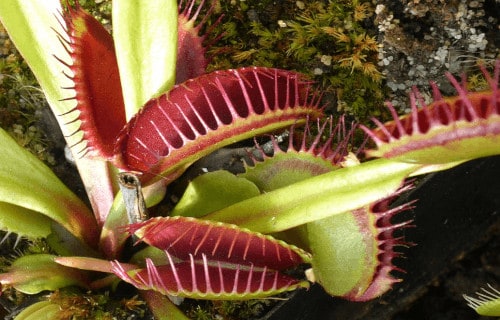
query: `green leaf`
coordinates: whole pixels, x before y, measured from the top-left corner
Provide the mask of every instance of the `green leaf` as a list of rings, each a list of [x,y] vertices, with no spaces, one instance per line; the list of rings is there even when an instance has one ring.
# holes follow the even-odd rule
[[[246,172],[238,176],[243,177],[255,183],[261,191],[266,192],[274,190],[311,177],[338,169],[330,160],[326,160],[319,156],[306,152],[296,152],[288,150],[286,153],[275,152],[274,156],[266,158],[263,162],[257,162],[252,166],[246,168]]]
[[[25,320],[56,319],[60,319],[61,306],[58,305],[49,301],[40,301],[29,306],[19,313],[15,318],[15,320]]]
[[[33,239],[38,238],[46,238],[51,232],[51,220],[38,212],[5,202],[0,202],[0,229],[5,231],[12,232],[21,236]]]
[[[262,233],[271,233],[281,231],[313,221],[359,208],[388,196],[397,190],[408,175],[422,166],[420,165],[394,162],[386,159],[378,159],[355,166],[339,169],[335,171],[310,178],[238,203],[203,217],[212,220],[230,223]]]
[[[54,290],[73,285],[77,285],[86,287],[87,279],[84,273],[76,269],[70,268],[57,264],[54,260],[55,256],[47,254],[35,254],[21,257],[15,261],[9,268],[8,272],[0,274],[0,283],[4,286],[12,286],[19,291],[28,294],[35,294],[47,290]]]
[[[190,183],[181,199],[171,213],[172,216],[178,215],[182,216],[201,217],[207,214],[226,207],[246,199],[257,196],[260,192],[256,185],[250,181],[244,178],[238,177],[227,171],[221,170],[210,172],[197,177]]]
[[[49,168],[33,155],[18,145],[4,130],[0,129],[0,176],[0,202],[24,208],[19,215],[26,214],[27,210],[38,212],[54,220],[63,226],[74,235],[91,246],[96,246],[98,237],[98,232],[95,218],[83,202],[62,183]],[[37,232],[45,233],[47,226],[47,221],[40,218]],[[14,222],[8,218],[2,218],[5,223]],[[17,226],[17,228],[27,228],[31,225]],[[0,212],[0,214],[7,214],[8,212]],[[11,224],[10,228],[15,228]]]
[[[316,279],[325,289],[330,294],[334,296],[344,296],[359,285],[367,274],[373,275],[373,270],[374,266],[372,257],[367,256],[367,243],[372,235],[366,235],[360,232],[360,228],[354,216],[351,212],[347,212],[313,222],[307,224],[309,241],[309,244],[313,253],[312,265]],[[358,288],[362,291],[367,288]],[[367,285],[364,281],[362,285]]]
[[[69,111],[75,106],[75,101],[60,100],[72,95],[68,89],[62,89],[62,87],[72,87],[72,82],[63,74],[64,66],[54,56],[65,61],[71,61],[70,57],[58,38],[57,33],[64,35],[62,18],[59,23],[56,17],[60,17],[61,5],[59,0],[12,0],[3,3],[0,7],[0,21],[7,31],[10,38],[33,72],[44,92],[54,114],[61,115]],[[79,122],[68,123],[73,118],[61,116],[57,118],[65,136],[69,136],[79,128]],[[81,135],[72,135],[68,140],[68,144],[72,145],[81,139]]]
[[[152,290],[146,290],[148,291],[140,290],[141,295],[147,303],[151,311],[154,315],[155,319],[160,320],[189,320],[189,318],[181,311],[175,305],[168,297]]]
[[[112,14],[113,26],[113,33],[124,97],[127,119],[131,118],[148,100],[170,89],[175,84],[175,73],[177,53],[177,34],[178,12],[176,0],[150,0],[146,1],[136,0],[118,0],[113,2]]]

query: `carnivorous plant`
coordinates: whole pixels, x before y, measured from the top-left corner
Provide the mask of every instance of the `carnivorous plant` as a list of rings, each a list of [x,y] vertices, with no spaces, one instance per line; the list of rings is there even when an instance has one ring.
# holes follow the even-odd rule
[[[200,34],[203,23],[196,23],[202,5],[164,0],[137,1],[115,0],[112,4],[112,35],[78,4],[61,6],[59,0],[14,0],[0,6],[0,20],[36,76],[66,138],[87,191],[91,209],[68,189],[51,171],[0,130],[0,229],[31,239],[46,238],[52,253],[27,255],[16,259],[0,277],[2,290],[11,287],[28,295],[72,286],[94,291],[123,281],[138,289],[156,318],[186,318],[167,297],[236,300],[262,298],[309,286],[309,281],[316,281],[330,294],[361,302],[383,295],[399,279],[392,274],[396,246],[406,244],[392,234],[409,223],[391,224],[391,216],[414,205],[389,206],[394,198],[411,187],[406,178],[453,167],[465,161],[500,153],[500,61],[496,63],[493,75],[483,69],[490,91],[471,92],[452,75],[446,75],[457,91],[456,97],[444,98],[433,83],[434,100],[428,105],[416,88],[411,94],[411,113],[400,117],[389,104],[394,120],[385,124],[375,120],[376,128],[346,124],[342,117],[336,121],[325,115],[312,82],[297,72],[256,66],[204,73],[208,62],[203,45],[206,36]],[[176,181],[194,162],[222,148],[259,136],[266,142],[250,147],[241,173],[216,170],[192,179],[174,209],[149,216],[147,211],[162,201],[169,185]],[[57,318],[64,309],[55,301],[40,301],[19,315],[19,319],[42,313]],[[361,128],[374,143],[373,148],[352,148],[352,136]],[[284,272],[300,266],[308,267],[307,278]],[[272,135],[286,131],[289,135]]]

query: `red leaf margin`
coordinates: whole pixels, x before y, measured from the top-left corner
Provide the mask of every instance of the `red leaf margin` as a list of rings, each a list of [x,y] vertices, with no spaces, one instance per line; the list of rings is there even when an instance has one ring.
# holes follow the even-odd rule
[[[72,75],[64,73],[75,85],[64,89],[75,90],[75,96],[63,100],[76,100],[76,107],[66,113],[78,112],[76,118],[70,122],[81,121],[79,131],[84,133],[79,143],[87,142],[82,151],[89,155],[106,159],[112,158],[114,154],[114,142],[126,122],[124,104],[120,79],[113,39],[106,29],[92,16],[82,9],[77,0],[74,7],[67,5],[62,17],[66,24],[66,36],[58,35],[61,42],[70,55],[72,62],[68,63],[60,59],[57,59],[71,70]]]
[[[426,105],[423,98],[418,90],[414,88],[410,95],[411,105],[411,114],[399,117],[390,102],[388,106],[395,120],[383,124],[375,118],[374,121],[378,128],[372,129],[361,126],[377,145],[377,149],[365,150],[368,157],[383,157],[400,161],[431,164],[452,162],[493,155],[498,153],[500,129],[500,92],[499,88],[500,72],[500,60],[497,59],[493,77],[482,66],[482,71],[490,87],[489,91],[479,92],[469,92],[466,87],[465,79],[460,83],[448,72],[446,76],[458,93],[456,97],[443,98],[436,84],[431,82],[434,100],[431,104]],[[416,107],[419,103],[421,108]]]
[[[143,242],[167,252],[179,259],[187,261],[191,254],[196,258],[204,254],[211,260],[237,264],[241,263],[252,264],[258,267],[266,267],[276,270],[283,270],[310,261],[310,255],[302,249],[272,237],[241,228],[235,225],[207,220],[203,220],[189,217],[177,216],[173,217],[160,217],[152,218],[144,222],[133,224],[127,227],[128,232],[135,235]]]
[[[222,300],[241,300],[262,298],[301,288],[308,288],[310,284],[306,281],[298,280],[273,270],[256,268],[252,265],[225,265],[219,262],[209,262],[204,254],[200,260],[195,260],[191,254],[189,261],[180,262],[176,263],[172,261],[169,265],[155,266],[151,259],[146,259],[146,268],[141,269],[127,270],[118,262],[111,262],[114,273],[123,280],[142,290],[153,290],[163,294],[199,299]]]
[[[215,0],[209,0],[211,4],[202,20],[198,24],[196,21],[205,3],[205,0],[201,1],[196,9],[194,8],[196,0],[190,0],[185,4],[183,0],[179,0],[179,6],[178,28],[178,46],[176,72],[176,84],[181,83],[193,78],[197,77],[205,73],[210,59],[206,57],[207,48],[203,44],[207,39],[207,33],[202,33],[201,31],[205,24],[208,17],[215,8]],[[210,27],[212,29],[220,20]]]
[[[142,184],[150,184],[163,178],[172,181],[192,162],[217,149],[235,142],[290,125],[297,122],[304,122],[306,117],[319,118],[323,113],[319,105],[319,95],[313,95],[312,83],[296,72],[270,68],[256,67],[244,68],[212,72],[178,85],[165,94],[148,102],[135,117],[131,119],[121,134],[115,148],[116,158],[115,165],[126,170],[145,173],[141,178]]]
[[[260,234],[229,224],[183,217],[157,217],[144,222],[127,226],[128,232],[139,237],[141,241],[163,250],[168,264],[156,265],[150,257],[145,260],[145,268],[132,269],[118,262],[112,262],[112,271],[123,280],[142,290],[154,290],[163,294],[178,295],[192,298],[211,299],[243,299],[260,298],[277,294],[281,292],[309,286],[309,282],[296,279],[281,272],[281,271],[310,261],[310,255],[305,251],[269,236]]]

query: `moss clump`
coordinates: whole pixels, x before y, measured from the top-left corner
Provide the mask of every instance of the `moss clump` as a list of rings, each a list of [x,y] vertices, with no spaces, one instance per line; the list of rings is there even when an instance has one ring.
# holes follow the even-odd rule
[[[220,319],[229,320],[252,319],[257,319],[265,314],[265,312],[271,308],[275,303],[276,299],[251,299],[253,300],[233,301],[216,300],[212,301],[204,301],[188,300],[186,304],[182,306],[186,309],[186,313],[192,320],[216,320]]]
[[[219,9],[224,15],[222,22],[214,30],[213,35],[223,35],[210,49],[209,56],[213,57],[211,70],[232,68],[251,65],[273,67],[299,71],[308,75],[317,82],[324,93],[324,98],[333,112],[346,113],[358,120],[363,121],[372,116],[380,116],[385,109],[383,105],[384,95],[381,84],[382,76],[376,67],[378,48],[371,19],[373,9],[369,1],[297,1],[285,0],[277,4],[273,1],[221,1]]]
[[[115,298],[111,298],[108,292],[100,293],[88,293],[72,292],[71,290],[61,291],[52,292],[48,297],[48,300],[60,306],[59,319],[64,320],[77,320],[92,319],[101,320],[124,319],[143,319],[147,312],[147,307],[145,302],[137,296],[125,297],[119,300]]]
[[[38,112],[47,105],[43,94],[39,88],[35,78],[26,64],[19,55],[8,37],[4,29],[0,24],[0,126],[10,133],[20,145],[29,150],[46,163],[53,164],[54,160],[53,156],[47,151],[50,147],[48,142],[43,133],[37,126]]]
[[[482,66],[486,68],[491,75],[494,71],[496,59],[474,59],[473,62],[475,67],[471,68],[474,72],[468,73],[467,80],[466,84],[469,91],[483,91],[488,90],[490,86],[485,78],[484,73],[480,70],[479,66]],[[499,54],[497,58],[500,58],[500,54]]]

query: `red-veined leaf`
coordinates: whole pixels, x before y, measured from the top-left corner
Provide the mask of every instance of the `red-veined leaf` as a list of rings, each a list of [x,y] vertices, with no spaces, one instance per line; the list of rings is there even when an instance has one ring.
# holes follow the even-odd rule
[[[217,71],[188,81],[175,87],[167,93],[150,101],[146,105],[129,123],[121,135],[116,147],[118,159],[117,165],[131,171],[143,172],[142,182],[148,184],[164,177],[171,180],[178,176],[185,167],[201,157],[221,147],[258,134],[281,128],[301,120],[308,115],[315,118],[321,115],[321,110],[317,108],[318,98],[309,96],[312,90],[311,83],[295,72],[265,68],[252,67],[233,70]]]
[[[155,266],[150,259],[146,259],[146,268],[126,271],[119,263],[113,262],[114,272],[123,280],[142,290],[154,290],[164,294],[200,299],[210,299],[237,300],[261,298],[296,289],[308,287],[308,282],[295,279],[279,272],[265,268],[258,268],[252,265],[222,263],[218,261],[211,261],[203,254],[196,260],[191,254],[188,261],[178,262],[171,261],[168,265]],[[171,258],[167,251],[167,256]]]
[[[68,98],[77,101],[74,111],[78,113],[74,121],[81,121],[80,129],[83,133],[82,142],[86,142],[85,150],[91,155],[108,159],[113,156],[113,147],[118,134],[126,123],[124,105],[119,74],[112,37],[99,21],[83,10],[77,3],[75,7],[68,6],[63,16],[67,26],[67,35],[60,35],[60,39],[72,57],[72,63],[62,62],[70,68],[72,75],[67,76],[74,82],[74,87],[68,89],[76,90],[76,96]]]
[[[301,249],[287,244],[270,236],[253,232],[246,229],[242,229],[235,225],[199,219],[178,216],[174,217],[157,217],[141,223],[131,225],[127,228],[143,242],[166,251],[181,260],[188,260],[190,255],[197,257],[204,253],[208,258],[227,263],[251,263],[257,267],[266,267],[276,270],[286,269],[308,261],[309,255]]]
[[[397,117],[394,107],[389,106],[395,120],[384,124],[374,120],[379,127],[373,130],[363,127],[364,131],[372,138],[377,145],[377,149],[367,151],[367,156],[380,157],[413,163],[432,164],[438,164],[468,160],[480,157],[498,154],[500,149],[500,91],[498,87],[500,72],[500,59],[496,64],[493,79],[485,69],[482,69],[490,87],[490,91],[480,92],[468,92],[465,83],[461,84],[450,74],[446,75],[457,91],[458,96],[449,98],[443,98],[436,85],[432,84],[434,96],[434,102],[429,105],[425,104],[420,93],[415,89],[410,96],[412,111],[408,116]],[[423,107],[418,110],[417,103]]]
[[[158,217],[127,227],[129,231],[151,246],[164,250],[166,261],[157,265],[149,258],[145,258],[145,268],[131,270],[130,268],[117,262],[113,263],[114,272],[124,280],[143,290],[151,289],[166,294],[178,295],[196,298],[223,299],[246,299],[273,295],[286,290],[291,290],[301,287],[307,287],[308,283],[284,274],[280,271],[308,262],[311,258],[305,251],[268,236],[241,229],[234,225],[182,217]]]

